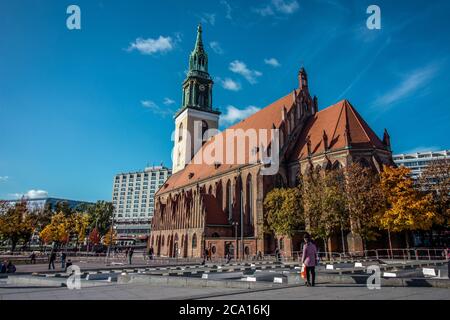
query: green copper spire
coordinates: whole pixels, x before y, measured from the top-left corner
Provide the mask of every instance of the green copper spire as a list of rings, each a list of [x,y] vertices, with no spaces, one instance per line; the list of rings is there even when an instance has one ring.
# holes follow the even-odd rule
[[[189,57],[189,69],[186,78],[183,83],[183,89],[182,104],[180,109],[177,114],[178,114],[187,108],[210,112],[216,114],[220,114],[219,110],[213,110],[212,105],[212,95],[213,81],[208,72],[208,56],[204,48],[202,38],[202,29],[201,25],[198,25],[197,30],[197,34],[195,46]]]
[[[197,37],[195,47],[190,56],[189,65],[189,72],[188,76],[193,75],[201,76],[209,79],[208,68],[208,58],[207,54],[204,49],[202,39],[202,28],[199,23],[197,30]]]
[[[202,28],[200,23],[197,28],[197,37],[194,52],[204,52],[203,44],[202,39]]]

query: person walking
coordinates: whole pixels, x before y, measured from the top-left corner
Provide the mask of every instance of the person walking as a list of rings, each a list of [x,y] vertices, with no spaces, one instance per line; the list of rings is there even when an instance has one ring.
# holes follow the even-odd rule
[[[281,260],[281,256],[279,248],[277,247],[275,251],[275,254],[276,262],[280,262]]]
[[[130,248],[129,252],[128,250],[128,261],[131,266],[132,263],[132,257],[134,252],[133,248]]]
[[[67,272],[67,270],[72,264],[72,263],[71,259],[68,259],[65,267],[65,272]]]
[[[153,247],[154,246],[150,247],[149,252],[149,259],[152,260],[153,260],[154,251]]]
[[[258,251],[257,258],[257,260],[263,260],[262,252],[260,251]]]
[[[36,255],[34,251],[33,250],[30,256],[30,264],[36,264]]]
[[[0,266],[0,273],[5,273],[7,272],[7,268],[8,262],[7,260],[4,260],[2,264]]]
[[[48,268],[49,270],[52,269],[54,270],[55,268],[54,261],[55,263],[56,257],[56,252],[52,250],[49,257],[49,264]]]
[[[6,267],[6,272],[9,273],[14,273],[16,272],[16,268],[14,264],[13,265],[11,261],[9,261]]]
[[[312,242],[310,237],[307,233],[304,237],[304,240],[305,244],[303,248],[302,260],[302,264],[304,264],[306,269],[306,286],[315,286],[315,270],[317,254],[317,250],[316,246]]]
[[[67,256],[65,252],[62,252],[61,255],[61,269],[65,269],[66,260],[66,256]]]

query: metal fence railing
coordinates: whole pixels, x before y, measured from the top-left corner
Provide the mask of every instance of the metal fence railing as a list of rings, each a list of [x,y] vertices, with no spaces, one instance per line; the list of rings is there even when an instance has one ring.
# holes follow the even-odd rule
[[[404,249],[381,249],[367,250],[348,253],[336,252],[318,252],[318,256],[321,261],[339,262],[367,260],[402,260],[406,261],[417,260],[429,260],[438,261],[440,260],[449,261],[450,248],[406,248]],[[259,257],[255,256],[249,256],[232,258],[229,262],[227,258],[214,256],[209,259],[205,259],[206,264],[224,264],[228,262],[232,263],[241,261],[250,263],[259,261],[274,262],[300,262],[302,254],[299,250],[291,253],[291,256],[282,251],[278,256],[274,254],[267,254]],[[176,257],[154,256],[151,258],[142,251],[135,251],[132,260],[134,265],[140,263],[150,265],[195,264],[201,264],[204,260],[203,258],[188,257]],[[82,260],[88,262],[105,262],[111,264],[115,263],[128,264],[128,257],[125,252],[111,252],[109,257],[104,253],[81,252],[67,252],[67,258]],[[30,252],[0,252],[0,259],[6,259],[11,258],[15,260],[30,260]],[[37,260],[41,261],[48,258],[50,251],[45,252],[35,252]]]

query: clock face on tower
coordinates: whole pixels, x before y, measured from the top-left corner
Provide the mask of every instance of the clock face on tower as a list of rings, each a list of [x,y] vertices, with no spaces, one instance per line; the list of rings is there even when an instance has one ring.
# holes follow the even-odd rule
[[[205,91],[206,87],[202,84],[199,86],[199,90],[201,91]]]

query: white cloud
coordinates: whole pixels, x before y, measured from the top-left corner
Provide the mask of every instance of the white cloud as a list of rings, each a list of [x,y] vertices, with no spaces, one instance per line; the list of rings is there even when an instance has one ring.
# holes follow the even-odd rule
[[[223,54],[224,52],[219,43],[220,42],[215,41],[213,41],[209,43],[210,46],[213,51],[217,54]]]
[[[242,88],[240,83],[230,78],[226,78],[222,80],[223,79],[218,78],[223,88],[227,90],[234,91],[238,91]]]
[[[43,190],[37,190],[31,189],[33,190],[30,190],[24,194],[23,193],[19,193],[9,194],[9,196],[10,196],[17,199],[25,198],[30,199],[35,199],[44,198],[48,197],[48,192]]]
[[[201,21],[201,22],[205,24],[209,24],[208,23],[213,26],[215,25],[216,18],[216,14],[212,13],[203,13],[199,16]]]
[[[258,111],[260,110],[258,107],[254,106],[248,106],[247,108],[243,109],[239,109],[231,105],[227,106],[227,112],[222,117],[221,115],[220,121],[224,123],[225,124],[232,124],[236,122],[246,118]]]
[[[166,105],[170,105],[175,104],[175,101],[172,99],[165,97],[167,98],[164,98],[163,104]]]
[[[436,65],[432,64],[420,69],[415,70],[405,77],[404,77],[403,81],[394,88],[376,99],[373,106],[376,107],[383,107],[385,110],[389,108],[393,105],[407,98],[412,94],[417,92],[417,90],[425,86],[437,73],[439,69]]]
[[[27,198],[32,199],[40,198],[44,198],[48,196],[48,192],[43,190],[29,190],[25,195]]]
[[[273,10],[271,6],[267,5],[267,6],[259,8],[253,8],[253,11],[257,13],[263,17],[274,15],[276,13]]]
[[[227,1],[223,0],[221,0],[221,2],[220,3],[225,6],[226,10],[226,18],[231,20],[232,18],[231,13],[232,9],[230,5]]]
[[[9,176],[0,176],[0,182],[7,182],[9,178]]]
[[[271,59],[264,59],[264,61],[265,63],[274,67],[279,67],[280,65],[280,64],[277,59],[273,58],[269,58]]]
[[[158,39],[147,38],[149,39],[137,38],[135,41],[131,43],[127,50],[130,51],[138,50],[141,54],[148,55],[152,55],[158,53],[166,53],[174,49],[175,45],[175,41],[170,37],[159,36]]]
[[[290,1],[278,0],[272,0],[272,3],[278,12],[285,14],[291,14],[298,10],[299,9],[299,5],[297,1],[295,0],[288,2]]]
[[[237,60],[234,61],[229,64],[229,70],[235,73],[239,74],[245,78],[249,83],[254,84],[257,82],[257,78],[263,75],[259,71],[248,69],[245,63],[241,61]]]
[[[253,8],[253,11],[262,16],[263,17],[276,15],[274,14],[279,13],[285,15],[293,14],[295,12],[299,9],[299,3],[295,0],[290,1],[278,0],[273,0],[268,4],[262,7],[257,8]]]
[[[150,100],[142,100],[140,104],[149,110],[153,113],[159,116],[164,117],[173,113],[173,111],[169,109],[160,107],[154,102]]]

